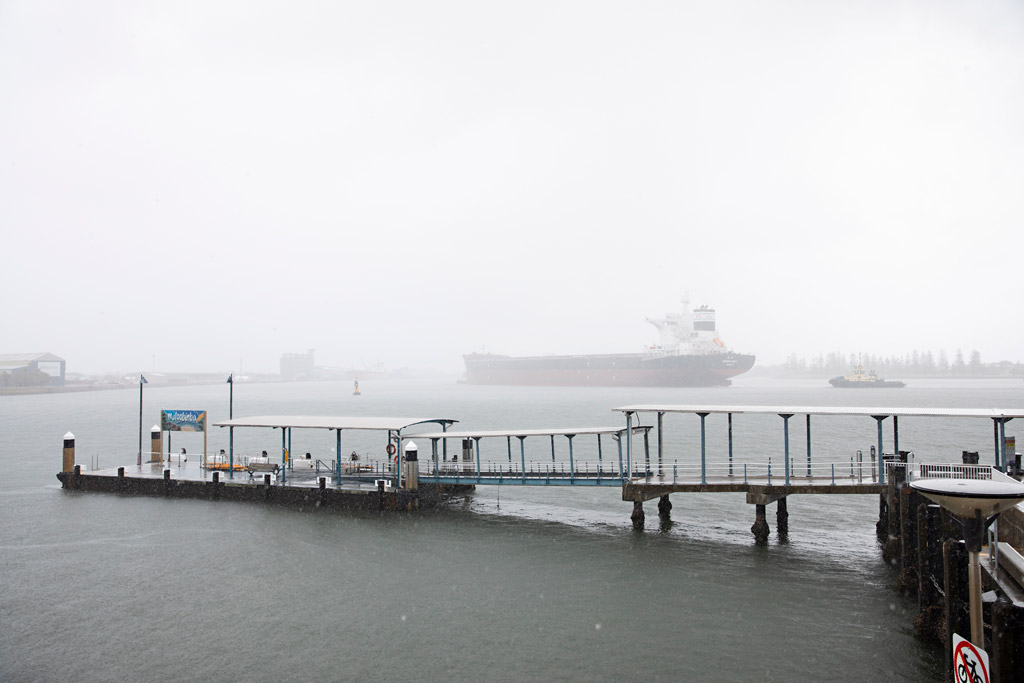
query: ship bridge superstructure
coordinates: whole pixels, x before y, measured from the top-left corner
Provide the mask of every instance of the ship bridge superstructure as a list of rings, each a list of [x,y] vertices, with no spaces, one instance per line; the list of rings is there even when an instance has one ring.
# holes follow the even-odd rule
[[[662,318],[647,318],[646,320],[657,328],[660,334],[659,344],[648,347],[646,351],[650,355],[700,355],[722,353],[728,353],[727,349],[717,333],[715,309],[705,305],[690,308],[689,296],[682,298],[683,309],[682,313],[670,313]]]

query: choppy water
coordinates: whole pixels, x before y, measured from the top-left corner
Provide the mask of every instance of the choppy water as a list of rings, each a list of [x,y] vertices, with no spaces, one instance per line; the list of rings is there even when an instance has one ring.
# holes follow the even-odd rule
[[[647,532],[635,533],[617,488],[480,488],[476,494],[441,511],[404,514],[304,511],[225,503],[135,498],[61,491],[56,481],[64,432],[75,432],[80,464],[97,457],[103,467],[134,464],[138,445],[138,393],[130,390],[0,398],[0,681],[145,681],[474,680],[848,680],[866,675],[885,680],[938,680],[941,654],[916,642],[912,634],[913,604],[899,597],[873,537],[878,498],[847,496],[793,497],[788,543],[773,535],[767,548],[755,547],[749,530],[754,517],[742,494],[673,495],[673,523],[661,527],[653,502],[647,505]],[[781,386],[750,380],[728,389],[587,389],[473,387],[445,382],[364,380],[357,399],[348,383],[237,385],[234,414],[343,414],[453,417],[468,429],[621,424],[612,407],[633,403],[708,403],[1002,407],[1024,405],[1024,383],[919,383],[902,390],[837,391],[810,381]],[[905,419],[900,422],[900,445],[925,460],[949,460],[969,448],[991,461],[993,430],[989,421]],[[875,422],[867,418],[820,418],[812,425],[814,459],[841,461],[876,442]],[[213,421],[227,417],[227,386],[146,388],[145,432],[163,409],[208,409]],[[781,452],[781,419],[738,416],[734,424],[737,463]],[[700,438],[696,418],[666,417],[666,458],[692,462]],[[295,430],[293,451],[332,455],[333,435]],[[258,431],[236,435],[237,452],[280,448],[280,435]],[[710,459],[725,458],[725,421],[708,418]],[[383,436],[345,436],[344,452],[380,450]],[[201,451],[201,435],[179,435],[173,445]],[[211,431],[209,449],[227,448],[226,432]],[[792,433],[795,454],[804,448],[802,423]],[[593,457],[577,438],[577,458]],[[505,444],[483,442],[501,454]]]

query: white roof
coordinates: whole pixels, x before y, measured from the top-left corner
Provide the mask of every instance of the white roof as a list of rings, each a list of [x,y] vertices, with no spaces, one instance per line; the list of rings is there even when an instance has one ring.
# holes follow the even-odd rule
[[[279,428],[313,428],[351,430],[369,430],[398,431],[414,425],[429,423],[451,424],[458,421],[443,418],[399,417],[354,417],[332,416],[258,416],[254,417],[238,418],[214,423],[220,427],[256,427]]]
[[[729,413],[740,414],[848,415],[853,416],[948,417],[1024,418],[1024,408],[1004,409],[981,408],[977,409],[945,408],[896,407],[875,407],[769,406],[737,405],[730,406],[690,405],[630,405],[612,409],[621,412],[701,413],[716,414]]]
[[[417,434],[416,438],[429,438],[433,439],[450,438],[475,438],[508,437],[549,436],[569,436],[607,434],[617,434],[625,431],[625,427],[620,425],[616,427],[588,427],[543,429],[461,431],[438,432]],[[634,431],[650,428],[634,424]]]

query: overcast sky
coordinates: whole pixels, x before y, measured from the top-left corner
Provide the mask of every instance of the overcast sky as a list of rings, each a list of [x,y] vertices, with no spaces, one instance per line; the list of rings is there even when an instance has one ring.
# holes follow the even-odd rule
[[[512,2],[59,2],[0,0],[0,217],[4,246],[0,353],[50,351],[67,359],[72,372],[153,370],[276,371],[280,354],[315,348],[319,364],[347,367],[377,364],[461,371],[461,354],[476,350],[521,354],[638,351],[658,335],[643,319],[676,309],[683,294],[715,307],[724,343],[768,363],[824,351],[891,353],[978,349],[984,360],[1024,360],[1024,191],[1024,3],[958,1]]]

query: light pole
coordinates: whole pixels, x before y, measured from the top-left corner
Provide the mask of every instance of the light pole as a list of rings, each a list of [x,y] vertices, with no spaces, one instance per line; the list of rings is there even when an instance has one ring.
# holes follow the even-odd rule
[[[233,373],[229,375],[226,381],[230,386],[229,391],[229,419],[233,419]]]
[[[140,374],[139,385],[140,392],[139,399],[139,445],[137,459],[137,465],[141,467],[142,461],[141,455],[142,449],[142,426],[143,404],[143,385],[148,382],[145,377]]]
[[[968,575],[969,579],[971,636],[972,643],[983,650],[985,645],[982,615],[981,582],[981,571],[978,557],[984,542],[985,530],[1002,512],[1024,501],[1024,485],[992,468],[990,479],[976,479],[917,476],[910,481],[910,486],[954,515],[960,522],[966,547],[969,553]]]
[[[228,474],[229,478],[233,478],[234,467],[233,464],[233,425],[229,429],[229,465]],[[226,381],[230,385],[229,390],[229,420],[233,418],[233,373],[231,373]]]

